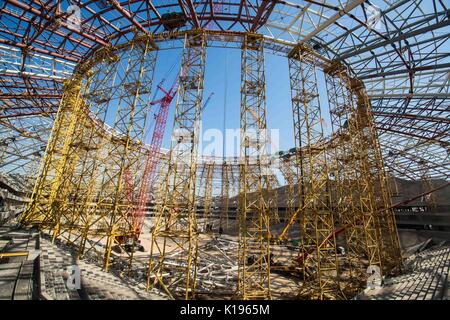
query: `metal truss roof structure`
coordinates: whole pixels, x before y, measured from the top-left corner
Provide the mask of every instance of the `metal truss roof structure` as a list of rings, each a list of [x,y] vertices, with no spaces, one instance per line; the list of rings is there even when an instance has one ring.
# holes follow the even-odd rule
[[[233,38],[248,32],[257,32],[265,36],[272,52],[285,55],[288,49],[299,43],[307,43],[327,58],[342,61],[364,82],[371,101],[386,165],[392,174],[417,180],[426,165],[430,177],[449,179],[450,171],[450,42],[450,4],[448,0],[370,0],[175,0],[159,1],[139,0],[0,0],[0,122],[2,171],[13,172],[39,160],[45,146],[61,95],[63,81],[71,75],[74,67],[99,47],[117,45],[131,40],[136,32],[154,34],[154,45],[163,48],[175,47],[181,38],[165,31],[165,14],[176,11],[185,21],[185,25],[178,28],[177,33],[196,28],[206,29],[222,46],[233,45]],[[81,24],[75,24],[77,7]]]

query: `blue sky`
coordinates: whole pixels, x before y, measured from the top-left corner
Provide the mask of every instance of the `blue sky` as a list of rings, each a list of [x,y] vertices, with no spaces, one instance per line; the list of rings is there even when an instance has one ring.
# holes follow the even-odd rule
[[[226,120],[226,129],[239,129],[240,89],[241,55],[240,49],[208,48],[205,76],[204,102],[212,91],[214,95],[202,115],[202,131],[204,132],[209,129],[218,129],[223,132],[223,121],[224,115]],[[267,129],[279,129],[279,150],[288,150],[294,146],[289,73],[287,58],[267,53],[265,57],[267,115]],[[155,73],[154,87],[166,76],[166,87],[170,86],[180,69],[181,55],[181,49],[160,50]],[[321,99],[322,112],[325,124],[324,131],[330,131],[328,108],[326,98],[327,94],[323,77],[319,71],[318,76],[319,91]],[[175,98],[171,106],[163,144],[164,148],[170,148],[170,135],[173,125]],[[175,64],[173,71],[167,76],[167,72]],[[225,91],[227,91],[226,105],[225,107]],[[148,136],[146,141],[151,140]],[[226,106],[226,113],[223,113]],[[207,145],[207,141],[203,146]]]
[[[223,130],[224,107],[226,107],[226,129],[239,129],[239,123],[241,52],[237,49],[208,48],[205,76],[205,82],[204,101],[210,93],[215,92],[209,104],[205,109],[202,116],[202,131],[204,132],[209,129],[216,129]],[[280,149],[285,150],[293,147],[293,127],[290,96],[288,64],[286,58],[266,53],[265,58],[267,113],[267,125],[269,129],[278,129],[280,137]],[[160,51],[156,68],[154,86],[163,78],[175,62],[177,64],[166,80],[166,86],[169,87],[180,68],[181,52],[180,48]],[[175,102],[174,98],[170,111],[163,144],[166,149],[170,146],[170,135],[173,125]],[[225,91],[227,91],[226,106],[225,105]]]

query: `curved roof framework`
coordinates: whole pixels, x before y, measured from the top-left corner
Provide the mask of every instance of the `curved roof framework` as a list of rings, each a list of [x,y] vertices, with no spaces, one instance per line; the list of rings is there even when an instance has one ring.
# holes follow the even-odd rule
[[[185,21],[185,25],[179,27],[179,31],[202,28],[218,35],[252,32],[260,33],[277,44],[271,51],[281,51],[305,41],[329,59],[339,60],[349,65],[358,77],[363,80],[371,100],[387,168],[393,174],[413,179],[419,177],[425,165],[430,176],[449,179],[450,171],[450,44],[450,4],[443,0],[422,1],[418,0],[389,1],[339,0],[171,0],[167,1],[119,0],[4,0],[0,5],[0,124],[2,164],[2,171],[13,171],[37,160],[44,149],[61,94],[63,81],[72,74],[74,67],[98,47],[116,45],[132,39],[135,33],[159,34],[162,40],[165,35],[165,14],[176,11]],[[67,8],[69,4],[79,8],[81,24],[74,24],[75,14]],[[154,45],[164,47],[168,42],[160,43],[156,36]]]

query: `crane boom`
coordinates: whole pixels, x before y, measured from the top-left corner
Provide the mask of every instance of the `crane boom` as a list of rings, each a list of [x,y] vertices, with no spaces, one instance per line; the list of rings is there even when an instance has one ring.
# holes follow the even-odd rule
[[[165,94],[161,99],[154,100],[149,104],[154,105],[160,105],[159,112],[155,116],[155,127],[154,127],[149,149],[146,154],[146,160],[137,202],[137,205],[134,211],[134,221],[135,237],[137,241],[140,236],[145,215],[145,207],[152,190],[151,189],[152,184],[156,171],[157,165],[159,158],[159,152],[163,139],[166,126],[169,108],[176,94],[178,85],[178,77],[174,82],[170,89],[167,92],[162,86],[165,80],[163,80],[158,84],[157,88]],[[213,91],[207,99],[202,108],[202,110],[208,105],[214,93]],[[129,189],[130,182],[126,183],[126,188]],[[131,200],[132,196],[128,196],[129,200]],[[125,175],[129,179],[129,175]]]
[[[202,111],[206,108],[209,103],[211,99],[214,94],[214,92],[212,92],[208,97],[204,104],[202,108]]]
[[[167,91],[162,88],[162,83],[164,80],[157,86],[165,94],[163,98],[150,103],[153,105],[160,104],[159,112],[155,116],[155,125],[149,149],[146,155],[146,159],[139,195],[137,206],[134,213],[135,221],[134,228],[135,226],[135,235],[137,240],[139,238],[142,228],[144,217],[144,210],[151,190],[152,182],[154,178],[159,157],[159,152],[163,139],[166,126],[169,108],[174,98],[177,91],[178,81],[178,77],[174,82],[171,88]]]

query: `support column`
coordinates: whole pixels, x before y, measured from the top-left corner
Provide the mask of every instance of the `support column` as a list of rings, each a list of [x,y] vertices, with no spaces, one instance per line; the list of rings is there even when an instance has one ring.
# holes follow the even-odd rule
[[[82,76],[78,74],[72,79],[66,82],[63,89],[63,96],[60,105],[47,146],[39,176],[36,181],[32,195],[28,206],[24,214],[21,219],[21,223],[40,225],[43,229],[54,230],[54,234],[58,234],[59,224],[59,219],[64,203],[64,198],[67,197],[67,182],[70,178],[69,172],[65,170],[66,164],[70,158],[69,150],[77,123],[82,115],[82,95],[86,89],[86,84],[83,83]]]
[[[163,205],[157,213],[152,235],[151,254],[149,268],[148,286],[157,283],[164,288],[169,295],[177,295],[187,299],[195,298],[198,233],[196,218],[196,206],[195,202],[197,159],[199,131],[204,83],[204,77],[206,53],[206,36],[200,31],[196,33],[186,34],[185,38],[174,123],[172,141],[170,149],[168,176]],[[177,267],[177,271],[169,278],[162,278],[164,271],[169,247],[173,255],[172,268],[174,263]]]
[[[243,299],[270,299],[270,268],[269,219],[270,215],[267,196],[270,187],[267,182],[268,168],[265,89],[263,37],[259,35],[246,34],[242,48],[241,73],[241,99],[240,122],[241,137],[240,142],[240,155],[241,159],[239,183],[239,207],[238,211],[239,227],[239,255],[238,296]]]
[[[53,230],[53,238],[60,237],[79,248],[77,253],[81,256],[91,250],[103,255],[103,263],[105,270],[109,269],[111,248],[116,244],[120,244],[118,238],[132,235],[134,231],[130,216],[133,205],[124,191],[125,177],[126,172],[136,173],[141,156],[145,123],[148,112],[150,90],[156,58],[150,46],[148,37],[136,36],[133,40],[117,48],[105,47],[95,52],[90,59],[78,66],[74,77],[66,84],[63,97],[51,138],[48,144],[43,167],[28,212],[22,220],[26,223],[36,223]],[[105,125],[109,114],[116,115],[111,126]],[[104,250],[97,252],[102,245]],[[137,190],[131,190],[132,195]]]
[[[152,48],[149,40],[137,37],[125,47],[119,48],[116,52],[120,59],[115,82],[118,86],[109,105],[109,112],[113,111],[115,115],[114,121],[109,131],[108,137],[105,141],[105,150],[100,156],[102,164],[99,174],[99,182],[98,193],[94,200],[96,211],[95,218],[90,221],[90,228],[94,230],[97,237],[107,242],[104,257],[104,269],[108,271],[111,261],[111,250],[114,245],[123,245],[123,239],[134,239],[135,228],[133,213],[135,204],[128,202],[127,193],[137,194],[137,187],[133,183],[132,190],[127,191],[125,187],[126,181],[125,176],[127,172],[133,175],[137,172],[141,162],[144,133],[150,102],[150,90],[152,85],[154,69],[156,61],[156,52]],[[128,267],[133,257],[130,252]]]
[[[296,183],[295,176],[295,172],[292,166],[292,162],[289,156],[285,158],[281,157],[279,161],[280,161],[280,170],[286,183],[286,204],[285,213],[282,219],[283,222],[288,222],[295,212],[295,187]]]
[[[365,286],[367,276],[366,270],[369,265],[379,265],[380,255],[376,230],[377,226],[373,213],[372,197],[368,188],[368,177],[363,168],[362,161],[366,161],[361,155],[363,146],[360,141],[361,137],[361,130],[355,121],[354,111],[351,94],[344,79],[346,68],[342,65],[331,64],[324,69],[327,88],[331,122],[333,131],[332,136],[332,146],[334,153],[334,185],[333,190],[335,207],[339,217],[339,223],[347,225],[344,233],[347,265],[349,272],[349,280],[345,285],[344,291],[351,295]],[[363,257],[368,257],[368,263],[362,263]]]
[[[213,191],[213,179],[215,163],[213,162],[211,163],[205,163],[206,170],[205,183],[204,187],[205,187],[203,200],[203,204],[204,216],[203,214],[204,222],[204,230],[208,233],[208,227],[212,228],[213,222],[211,218],[212,193]]]
[[[61,233],[61,224],[66,224],[63,216],[71,201],[69,197],[72,186],[70,182],[73,178],[76,160],[82,151],[76,143],[77,138],[86,131],[84,124],[87,120],[88,110],[86,106],[85,98],[96,75],[91,69],[108,58],[109,51],[105,48],[96,52],[91,59],[79,65],[75,71],[74,76],[64,83],[63,94],[58,111],[46,149],[42,163],[29,204],[20,221],[24,224],[31,224],[38,225],[43,229],[53,232],[54,239]]]
[[[277,191],[280,186],[277,176],[272,171],[270,167],[268,169],[268,174],[264,177],[266,177],[266,185],[270,187],[269,188],[265,190],[268,203],[268,207],[270,212],[270,219],[276,223],[280,223],[280,218],[278,210],[278,191]]]
[[[334,298],[338,288],[337,275],[338,271],[333,215],[329,190],[329,180],[326,145],[324,139],[316,70],[318,62],[310,48],[299,46],[292,50],[289,56],[289,65],[291,84],[291,91],[294,122],[294,134],[297,150],[297,164],[301,176],[299,190],[300,207],[301,239],[300,261],[304,276],[304,283],[300,294],[311,298],[324,299]]]
[[[382,271],[386,274],[390,272],[398,272],[402,266],[402,261],[400,245],[397,230],[394,213],[391,207],[391,200],[389,194],[385,169],[380,146],[371,108],[371,103],[361,80],[355,77],[348,77],[348,86],[352,93],[353,97],[355,112],[355,119],[362,131],[362,141],[366,147],[362,150],[368,150],[366,154],[362,155],[363,159],[367,160],[368,172],[371,179],[371,188],[373,188],[374,196],[373,202],[378,222],[378,234],[380,239],[380,243],[382,264]]]
[[[219,229],[224,230],[224,228],[228,229],[229,223],[229,208],[230,186],[230,166],[225,161],[222,163],[221,178],[222,185],[221,188],[221,207],[220,218]]]
[[[99,173],[101,170],[102,162],[100,158],[102,148],[99,146],[105,146],[107,142],[109,133],[104,128],[101,122],[106,122],[106,118],[109,105],[113,97],[113,92],[117,89],[114,84],[114,80],[117,74],[119,57],[111,51],[102,62],[94,66],[93,70],[94,76],[89,92],[86,97],[86,103],[92,115],[83,125],[84,130],[78,130],[79,137],[77,138],[78,142],[73,144],[77,148],[76,152],[80,153],[80,162],[78,165],[77,175],[72,178],[73,190],[73,205],[69,214],[72,218],[71,224],[78,230],[74,230],[74,235],[73,244],[78,247],[78,256],[83,257],[87,251],[94,249],[89,240],[89,232],[92,231],[92,222],[95,218],[97,213],[95,199],[98,194]],[[70,238],[65,239],[72,242]]]
[[[346,234],[347,246],[354,255],[367,257],[368,263],[364,266],[378,266],[381,274],[401,266],[400,249],[394,217],[390,204],[387,181],[372,115],[370,108],[370,104],[361,81],[350,76],[346,67],[337,62],[333,62],[325,68],[327,85],[330,97],[330,111],[334,129],[333,136],[336,140],[337,174],[338,193],[342,193],[340,199],[347,200],[350,194],[349,203],[342,208],[344,222],[347,224]],[[358,263],[350,263],[355,268],[355,279],[365,279],[368,275],[365,270],[358,270]]]

